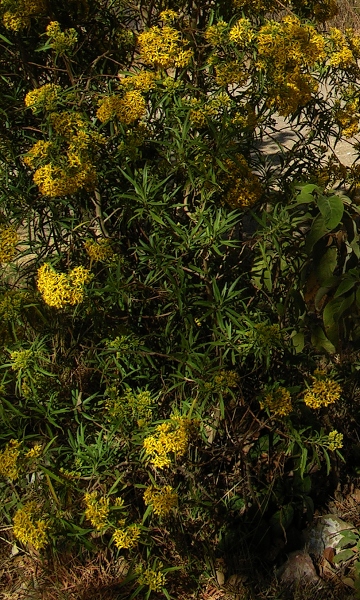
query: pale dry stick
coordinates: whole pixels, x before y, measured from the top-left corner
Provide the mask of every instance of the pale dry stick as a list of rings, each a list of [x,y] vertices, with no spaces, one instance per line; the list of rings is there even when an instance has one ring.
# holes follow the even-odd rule
[[[104,236],[108,238],[110,237],[107,228],[106,228],[103,216],[101,202],[101,198],[100,194],[98,190],[94,190],[95,200],[94,199],[92,200],[95,207],[95,210],[96,218],[100,226],[101,231]]]

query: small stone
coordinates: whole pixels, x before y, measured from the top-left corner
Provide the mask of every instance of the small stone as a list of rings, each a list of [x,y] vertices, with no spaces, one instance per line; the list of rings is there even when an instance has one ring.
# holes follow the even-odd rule
[[[289,554],[287,562],[279,570],[278,574],[282,583],[286,585],[292,585],[299,582],[306,584],[312,584],[317,583],[320,579],[316,572],[313,562],[309,554],[297,551]]]

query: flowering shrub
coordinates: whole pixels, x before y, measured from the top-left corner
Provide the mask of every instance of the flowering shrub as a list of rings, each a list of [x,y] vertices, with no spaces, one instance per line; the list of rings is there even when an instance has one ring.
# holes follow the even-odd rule
[[[344,166],[332,151],[334,143],[359,133],[359,81],[360,35],[330,26],[337,9],[335,0],[245,0],[192,2],[53,2],[0,0],[0,97],[2,117],[0,132],[0,260],[3,265],[0,294],[1,361],[0,368],[0,500],[3,507],[3,531],[22,551],[40,553],[49,560],[58,554],[107,553],[113,562],[123,560],[129,571],[117,583],[117,597],[194,597],[201,573],[236,549],[247,558],[262,549],[255,546],[278,518],[279,538],[293,522],[297,527],[313,517],[316,486],[351,456],[350,447],[357,445],[360,283],[358,260],[360,256],[358,145],[353,144],[354,164]],[[280,116],[292,132],[293,146],[284,145],[277,129]],[[271,139],[279,151],[266,152]],[[311,490],[315,478],[324,479]],[[181,569],[178,581],[172,572]]]

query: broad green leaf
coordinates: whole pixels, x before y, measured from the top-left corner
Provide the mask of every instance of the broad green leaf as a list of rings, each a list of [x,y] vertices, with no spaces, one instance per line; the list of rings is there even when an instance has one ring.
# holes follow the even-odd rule
[[[300,353],[303,349],[305,344],[304,332],[297,332],[291,337],[292,343],[296,353]]]
[[[320,213],[314,220],[311,227],[310,231],[306,239],[304,249],[306,253],[310,254],[312,251],[314,246],[329,230],[326,224],[326,220]]]
[[[337,320],[350,308],[353,303],[355,299],[355,293],[351,293],[348,297],[342,299],[342,302],[338,310],[336,317]]]
[[[345,549],[340,552],[334,557],[333,562],[336,564],[346,561],[350,559],[354,558],[355,555],[353,550],[349,549]]]
[[[348,530],[341,533],[342,537],[339,541],[336,546],[338,548],[343,548],[348,545],[350,545],[354,546],[358,540],[359,536],[354,532],[350,530]]]
[[[321,287],[328,279],[333,276],[334,271],[337,265],[338,252],[337,248],[332,246],[328,248],[321,258],[318,265],[316,267],[316,275]]]
[[[331,230],[337,227],[341,221],[343,215],[344,209],[344,205],[342,199],[338,196],[334,195],[330,197],[323,196],[319,196],[317,203],[321,214],[324,218],[326,227]]]
[[[345,278],[339,285],[334,295],[334,298],[338,298],[340,296],[345,294],[354,287],[357,282],[352,278]]]
[[[319,352],[324,350],[330,354],[335,353],[336,349],[332,343],[326,336],[323,330],[320,326],[314,327],[311,337],[311,342],[315,349]]]

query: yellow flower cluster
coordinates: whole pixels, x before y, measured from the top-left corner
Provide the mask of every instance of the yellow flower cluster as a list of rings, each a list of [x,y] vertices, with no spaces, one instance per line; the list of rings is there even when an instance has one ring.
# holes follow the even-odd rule
[[[24,458],[32,461],[35,460],[40,457],[40,456],[42,452],[42,445],[40,444],[35,444],[32,448],[25,453]]]
[[[243,62],[238,60],[229,60],[223,61],[215,65],[215,78],[218,85],[224,87],[228,85],[234,84],[239,85],[244,85],[247,81],[249,77],[249,71],[247,71]]]
[[[360,116],[359,111],[359,97],[349,102],[347,102],[344,106],[340,108],[340,103],[338,102],[335,103],[335,109],[334,116],[335,120],[339,125],[341,129],[342,136],[346,138],[350,138],[355,136],[359,131],[359,120]]]
[[[162,564],[159,560],[157,570],[149,568],[145,569],[140,564],[135,570],[138,575],[137,582],[141,585],[148,586],[149,590],[156,592],[156,591],[161,592],[165,584],[166,580],[165,575],[158,569],[162,568]]]
[[[3,15],[3,24],[8,30],[19,31],[30,26],[32,16],[37,16],[44,12],[46,5],[46,0],[17,0],[10,2],[4,2],[5,6],[10,7]],[[1,1],[0,5],[3,4]]]
[[[264,346],[272,346],[277,344],[281,339],[281,332],[279,327],[280,326],[276,324],[270,325],[266,323],[260,323],[255,325],[256,336],[260,344]]]
[[[279,113],[286,117],[295,112],[299,107],[304,106],[311,100],[312,96],[318,89],[318,83],[311,75],[303,73],[300,68],[295,68],[293,72],[285,75],[279,74],[273,76],[273,84],[269,91],[270,95],[270,104],[275,106]]]
[[[215,47],[223,45],[227,43],[229,38],[228,35],[228,23],[224,21],[219,21],[217,24],[209,26],[206,30],[204,35],[206,40],[210,43],[210,45]]]
[[[262,188],[258,177],[252,172],[243,156],[239,153],[234,160],[228,158],[223,162],[228,171],[222,174],[224,194],[223,200],[232,208],[239,208],[244,209],[249,208],[255,204],[260,198],[262,194]]]
[[[99,103],[99,107],[96,114],[98,119],[103,123],[116,117],[123,125],[129,125],[142,118],[146,112],[146,103],[141,93],[137,90],[130,90],[123,95],[125,96],[109,96],[101,99]]]
[[[345,34],[340,30],[336,28],[330,28],[330,36],[329,40],[331,47],[329,64],[334,67],[347,68],[352,65],[356,63],[354,55],[350,46],[351,42],[349,43]]]
[[[182,40],[180,32],[167,24],[162,27],[155,26],[144,32],[138,36],[138,41],[140,53],[140,58],[146,64],[151,65],[157,68],[167,69],[177,67],[182,68],[188,66],[193,54],[190,49],[186,49],[187,43]]]
[[[11,262],[16,254],[16,246],[18,242],[18,236],[15,228],[7,226],[0,226],[0,263],[7,263]]]
[[[143,70],[128,76],[120,78],[120,83],[124,88],[129,89],[134,89],[138,90],[142,92],[147,92],[155,88],[156,74],[150,71]]]
[[[286,416],[290,414],[292,410],[292,405],[290,392],[286,388],[280,387],[268,394],[267,393],[265,397],[260,403],[260,409],[268,408],[274,416]]]
[[[25,300],[27,296],[24,292],[12,291],[6,291],[0,301],[0,317],[4,322],[8,322],[13,320],[20,316],[22,307]]]
[[[148,487],[145,491],[143,497],[146,505],[152,505],[153,512],[157,515],[162,517],[168,515],[173,508],[177,507],[178,503],[178,495],[169,484],[159,489],[157,489],[153,486]]]
[[[77,34],[76,30],[72,28],[68,29],[63,32],[62,33],[60,25],[58,21],[53,21],[46,27],[46,32],[47,36],[51,39],[51,46],[55,51],[58,55],[63,55],[72,51],[74,47],[77,42]]]
[[[95,262],[100,261],[106,261],[110,259],[114,256],[114,253],[109,239],[105,238],[101,238],[96,241],[92,240],[87,240],[84,244],[85,249],[87,253],[91,260]]]
[[[318,409],[322,407],[325,407],[337,401],[341,395],[341,386],[335,381],[326,377],[323,379],[316,379],[308,391],[304,394],[304,401],[306,405],[313,409]]]
[[[96,180],[96,175],[94,167],[91,163],[79,164],[74,173],[70,173],[61,167],[55,166],[50,163],[38,168],[34,174],[33,179],[42,195],[52,197],[57,197],[74,194],[83,188],[90,189],[94,187]]]
[[[11,480],[16,480],[19,475],[19,469],[18,460],[20,453],[21,442],[17,440],[13,439],[6,445],[4,450],[0,452],[0,475],[7,478]]]
[[[110,397],[106,404],[106,408],[111,419],[121,420],[126,423],[132,423],[135,419],[139,428],[151,421],[151,409],[153,402],[151,395],[149,391],[143,391],[136,393],[131,390],[126,390],[122,396],[118,396],[116,388],[108,388],[107,393]]]
[[[352,84],[347,86],[343,86],[341,90],[341,96],[337,98],[334,104],[334,119],[341,129],[342,137],[353,137],[359,132],[359,123],[360,115],[358,91],[356,89]]]
[[[104,143],[104,138],[96,132],[92,132],[89,125],[81,114],[77,112],[66,112],[60,113],[51,113],[50,118],[53,130],[59,135],[55,142],[49,142],[39,141],[32,147],[24,158],[25,164],[32,168],[38,167],[33,176],[34,181],[39,187],[41,194],[51,197],[56,197],[75,193],[83,188],[92,190],[96,181],[96,170],[90,158],[90,152],[98,144]],[[57,159],[61,165],[56,164]]]
[[[19,372],[20,371],[28,368],[31,364],[33,360],[34,356],[33,352],[30,348],[26,350],[20,350],[14,351],[10,353],[10,358],[12,362],[11,366],[12,370]]]
[[[189,441],[190,429],[192,424],[191,420],[184,417],[173,417],[172,419],[157,426],[153,435],[146,437],[143,443],[144,448],[149,457],[153,466],[160,469],[171,465],[171,457],[172,453],[176,457],[182,457],[187,452]]]
[[[170,9],[167,9],[159,13],[159,15],[160,19],[164,22],[172,22],[178,19],[178,14],[174,11]]]
[[[229,394],[229,390],[232,388],[236,388],[239,384],[239,377],[237,373],[233,371],[220,370],[215,376],[211,382],[206,382],[204,386],[206,390],[210,390],[216,393],[221,393],[225,396]]]
[[[232,122],[235,125],[239,125],[241,128],[246,129],[254,130],[258,122],[258,118],[255,111],[253,106],[249,103],[244,103],[234,115]]]
[[[203,127],[207,124],[207,120],[210,119],[217,118],[226,108],[230,106],[230,97],[224,92],[218,94],[214,97],[203,102],[199,99],[193,98],[189,101],[190,111],[189,115],[192,123],[198,127]]]
[[[50,264],[46,263],[38,269],[37,285],[38,289],[42,296],[45,303],[54,308],[62,308],[68,305],[75,305],[81,303],[84,298],[84,285],[88,283],[92,277],[89,271],[82,266],[76,267],[67,274],[63,273],[58,273],[52,268]]]
[[[139,526],[134,523],[126,528],[116,528],[113,534],[113,539],[115,544],[118,549],[130,549],[136,546],[141,534],[141,530]]]
[[[40,161],[48,159],[50,151],[53,147],[53,143],[40,140],[34,144],[27,154],[24,156],[23,161],[25,164],[31,168],[35,168],[35,165]]]
[[[97,492],[93,490],[93,492],[85,494],[84,499],[85,507],[86,505],[85,514],[86,518],[90,521],[93,527],[97,530],[102,530],[106,527],[108,523],[109,509],[109,498],[102,496],[99,499]]]
[[[343,446],[343,434],[337,432],[339,431],[335,430],[334,430],[329,433],[328,438],[327,446],[329,450],[333,451],[337,449],[341,449]]]
[[[40,110],[47,110],[51,111],[56,109],[60,94],[62,90],[61,86],[54,84],[50,83],[42,86],[31,91],[26,94],[25,99],[25,105],[33,111],[34,113]]]
[[[230,29],[229,34],[229,40],[234,43],[241,48],[246,48],[255,38],[255,32],[251,24],[250,20],[246,18],[241,18],[243,19],[238,20],[234,26]]]
[[[287,16],[280,22],[270,21],[261,27],[258,34],[258,67],[266,71],[269,79],[269,91],[271,102],[282,115],[286,116],[292,113],[299,107],[307,104],[318,87],[316,80],[308,73],[303,70],[312,68],[317,62],[326,59],[325,42],[324,37],[316,31],[315,27],[306,24],[302,24],[296,16]]]
[[[29,543],[37,550],[44,548],[48,542],[48,538],[47,535],[49,527],[46,521],[42,519],[35,519],[38,511],[38,506],[36,502],[30,502],[26,504],[15,513],[13,520],[13,534],[21,543],[25,544]]]
[[[139,122],[134,126],[126,131],[124,136],[118,147],[118,151],[125,156],[130,158],[132,160],[136,159],[138,149],[144,142],[149,136],[150,131],[147,125],[143,122]]]

